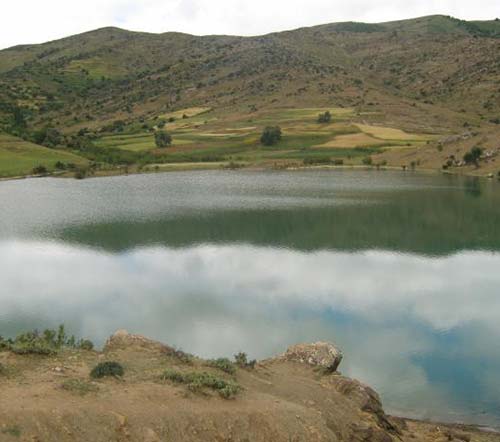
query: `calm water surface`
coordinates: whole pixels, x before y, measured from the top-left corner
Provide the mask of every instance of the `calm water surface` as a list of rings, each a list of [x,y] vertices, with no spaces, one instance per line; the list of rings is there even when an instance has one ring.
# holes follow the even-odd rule
[[[500,184],[491,181],[385,172],[216,172],[162,174],[95,179],[81,181],[48,179],[0,182],[0,335],[11,336],[25,329],[54,327],[63,321],[73,333],[101,342],[118,327],[144,334],[205,357],[229,356],[241,350],[258,359],[283,351],[289,344],[330,339],[343,348],[346,355],[341,371],[371,384],[381,393],[386,409],[402,415],[475,423],[500,427]]]

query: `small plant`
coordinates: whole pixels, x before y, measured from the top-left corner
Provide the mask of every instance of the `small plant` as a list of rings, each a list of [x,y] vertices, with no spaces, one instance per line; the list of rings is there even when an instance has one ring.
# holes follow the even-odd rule
[[[124,375],[124,370],[123,366],[119,363],[114,361],[106,361],[99,364],[93,368],[90,374],[91,377],[98,379],[111,376],[116,377],[120,377]]]
[[[270,146],[277,144],[282,138],[282,132],[280,127],[278,126],[273,127],[269,126],[264,129],[260,140],[263,145]]]
[[[225,399],[233,398],[242,388],[237,384],[218,377],[206,372],[192,372],[184,373],[173,370],[166,370],[162,376],[162,380],[165,380],[173,382],[177,384],[185,384],[189,390],[195,392],[199,392],[206,388],[216,391]]]
[[[78,395],[83,396],[87,394],[92,392],[96,392],[99,390],[98,386],[81,379],[69,379],[64,381],[61,387],[65,390]]]
[[[371,157],[366,157],[362,159],[362,162],[363,164],[369,166],[367,165],[372,165],[373,162]]]
[[[1,363],[0,364],[0,376],[2,376],[6,374],[6,370],[5,366]]]
[[[229,374],[234,374],[236,370],[236,369],[233,363],[227,358],[217,358],[219,359],[214,359],[207,361],[207,365],[225,372]]]
[[[258,361],[254,360],[256,359],[248,361],[247,354],[243,352],[240,352],[234,355],[235,363],[238,367],[243,368],[251,368],[251,369],[255,368],[256,362]]]

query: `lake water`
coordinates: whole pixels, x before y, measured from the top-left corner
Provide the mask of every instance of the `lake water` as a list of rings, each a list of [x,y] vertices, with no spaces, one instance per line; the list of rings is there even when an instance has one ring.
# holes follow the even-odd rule
[[[43,179],[0,182],[0,335],[11,336],[26,329],[55,327],[64,321],[69,331],[101,343],[118,328],[146,335],[204,357],[230,356],[241,350],[253,358],[264,358],[283,351],[292,343],[326,340],[337,342],[346,355],[340,371],[366,382],[380,392],[386,409],[395,414],[500,427],[500,183],[459,177],[390,172],[312,171],[290,172],[231,172],[211,171],[132,176],[83,180]]]

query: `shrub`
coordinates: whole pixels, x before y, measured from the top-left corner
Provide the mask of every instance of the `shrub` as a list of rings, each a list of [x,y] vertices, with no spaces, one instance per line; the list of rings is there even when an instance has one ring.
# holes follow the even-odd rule
[[[281,140],[282,136],[282,132],[280,127],[279,126],[275,126],[273,127],[269,126],[264,129],[260,140],[263,145],[269,146],[273,145],[277,143]]]
[[[331,158],[327,156],[323,157],[309,157],[304,159],[303,161],[304,165],[308,165],[325,164],[331,164]]]
[[[190,391],[197,392],[202,391],[205,387],[218,392],[222,398],[228,399],[236,395],[241,389],[239,385],[233,382],[230,382],[206,372],[192,372],[184,373],[173,370],[166,370],[162,376],[162,380],[165,380],[173,382],[177,384],[185,384]]]
[[[331,113],[328,111],[327,111],[324,113],[319,114],[318,119],[318,123],[330,123],[332,119]]]
[[[49,355],[55,354],[60,350],[64,348],[81,348],[78,344],[85,342],[86,349],[94,344],[87,340],[81,340],[77,343],[74,336],[67,336],[65,330],[64,325],[60,325],[58,330],[47,329],[40,333],[37,330],[20,334],[13,340],[5,340],[0,337],[0,349],[6,349],[18,354],[26,354]]]
[[[243,368],[252,368],[252,370],[255,366],[257,361],[255,359],[250,361],[249,362],[247,356],[245,352],[240,352],[234,355],[235,363],[238,367]]]
[[[66,169],[66,165],[60,161],[57,161],[55,164],[55,168],[58,170],[64,170]]]
[[[37,165],[39,166],[35,166],[32,170],[32,174],[35,175],[44,175],[48,173],[48,171],[46,167],[42,165]]]
[[[371,157],[366,157],[362,159],[362,163],[365,165],[372,165],[373,162]]]
[[[93,368],[90,374],[91,378],[101,378],[109,376],[116,376],[120,377],[124,375],[124,371],[123,367],[120,363],[113,361],[106,361],[99,364]]]
[[[477,165],[483,151],[482,149],[476,146],[477,147],[473,147],[468,153],[467,151],[463,158],[463,159],[466,164],[475,164]]]
[[[78,342],[77,347],[80,349],[89,351],[93,350],[94,346],[94,345],[92,341],[85,339],[83,339]]]
[[[172,141],[172,139],[171,135],[164,131],[158,130],[155,134],[155,143],[158,148],[163,148],[171,145]]]
[[[211,367],[216,368],[229,374],[234,374],[236,370],[234,364],[227,358],[217,358],[219,359],[214,359],[207,361],[207,365]]]

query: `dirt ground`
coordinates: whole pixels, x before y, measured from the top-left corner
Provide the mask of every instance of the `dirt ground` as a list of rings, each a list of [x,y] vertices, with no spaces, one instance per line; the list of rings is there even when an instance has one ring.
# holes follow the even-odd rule
[[[0,441],[62,442],[69,441],[142,441],[146,442],[171,441],[363,441],[385,442],[398,441],[432,442],[445,441],[500,441],[500,435],[466,427],[441,425],[389,417],[384,413],[377,394],[371,388],[337,373],[329,374],[310,364],[297,362],[281,357],[259,362],[254,368],[239,368],[232,374],[207,366],[207,362],[197,358],[188,359],[169,347],[142,337],[128,335],[117,340],[111,339],[102,352],[77,350],[63,351],[55,356],[17,355],[10,352],[0,352],[1,373],[0,378]],[[210,389],[192,391],[185,386],[160,379],[166,369],[182,372],[207,372],[241,386],[241,390],[231,399],[225,399]],[[120,378],[110,377],[92,381],[88,374],[98,362],[118,361],[124,366],[125,374]]]

